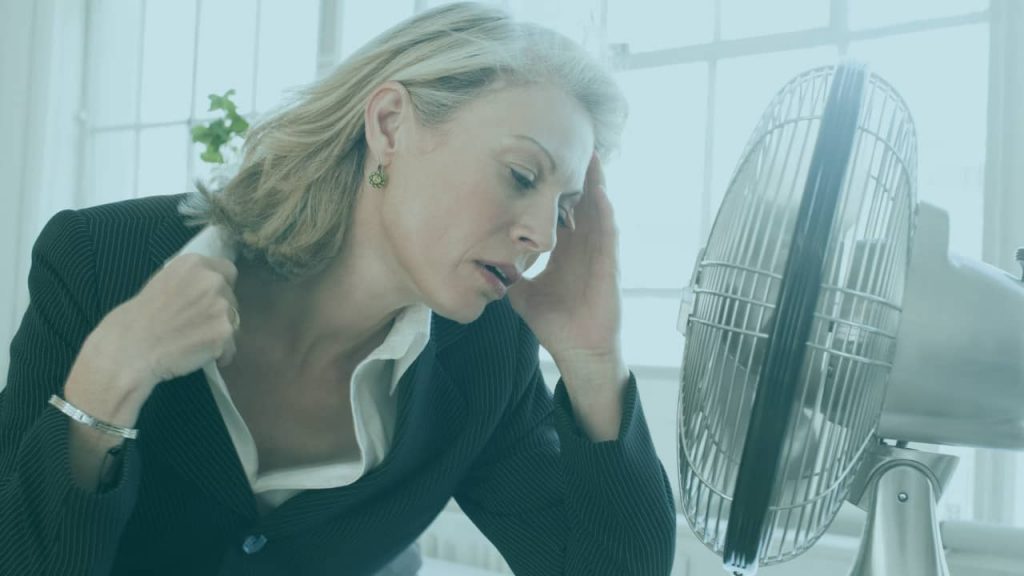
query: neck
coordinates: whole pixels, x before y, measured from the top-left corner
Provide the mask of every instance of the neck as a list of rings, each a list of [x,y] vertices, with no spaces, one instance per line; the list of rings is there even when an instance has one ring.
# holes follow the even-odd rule
[[[261,264],[239,260],[235,290],[244,324],[238,339],[246,338],[250,352],[265,361],[272,361],[299,373],[325,375],[346,373],[384,341],[398,315],[416,300],[403,297],[388,280],[388,276],[370,259],[348,250],[320,273],[300,280],[283,280]]]

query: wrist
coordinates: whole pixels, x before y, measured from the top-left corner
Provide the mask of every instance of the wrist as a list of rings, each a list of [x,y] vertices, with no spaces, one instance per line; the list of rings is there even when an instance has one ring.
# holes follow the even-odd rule
[[[589,383],[597,384],[603,382],[619,384],[624,384],[629,376],[629,371],[619,350],[605,352],[573,351],[553,355],[554,360],[564,381],[568,382]]]
[[[67,381],[61,397],[68,403],[95,419],[105,423],[124,428],[131,428],[135,426],[142,405],[132,395],[126,395],[116,389],[109,387],[103,387],[104,381],[95,375],[85,371],[73,370]],[[100,435],[99,430],[92,430],[95,434]]]
[[[629,371],[619,355],[603,356],[581,355],[583,356],[562,357],[556,360],[575,420],[578,426],[591,441],[600,442],[616,440],[620,432],[623,399],[629,380]]]
[[[102,347],[94,341],[87,340],[72,367],[65,385],[64,396],[66,400],[95,418],[120,426],[132,427],[152,386],[141,370],[132,368],[132,363],[126,358],[120,358],[102,353]]]

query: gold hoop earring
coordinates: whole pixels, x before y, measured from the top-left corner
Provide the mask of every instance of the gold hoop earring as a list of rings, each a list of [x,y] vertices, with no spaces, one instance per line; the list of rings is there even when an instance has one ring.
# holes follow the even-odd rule
[[[381,164],[378,164],[378,168],[369,175],[369,184],[376,189],[382,189],[386,184],[387,178],[385,173]]]

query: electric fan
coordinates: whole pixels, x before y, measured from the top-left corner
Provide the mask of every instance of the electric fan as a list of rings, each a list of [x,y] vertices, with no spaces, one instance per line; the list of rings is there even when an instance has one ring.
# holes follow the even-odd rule
[[[1024,283],[989,265],[949,257],[946,213],[915,199],[916,136],[907,106],[891,86],[859,64],[846,62],[805,72],[787,84],[770,103],[748,143],[724,197],[706,245],[701,252],[680,311],[679,328],[686,338],[677,418],[681,507],[693,531],[733,574],[754,574],[759,566],[790,560],[808,549],[824,533],[846,499],[869,511],[854,574],[947,575],[934,507],[955,469],[957,457],[906,449],[907,441],[1024,449]]]

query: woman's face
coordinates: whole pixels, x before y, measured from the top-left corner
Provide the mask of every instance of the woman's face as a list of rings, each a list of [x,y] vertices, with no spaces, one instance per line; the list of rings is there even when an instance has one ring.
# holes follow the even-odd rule
[[[504,296],[504,290],[494,284],[495,277],[480,262],[506,265],[521,273],[542,253],[555,249],[557,227],[564,224],[581,198],[585,175],[594,147],[593,125],[583,107],[555,86],[540,85],[502,89],[474,100],[441,129],[427,129],[418,124],[401,138],[387,169],[389,179],[384,192],[382,223],[400,265],[423,301],[440,315],[465,323],[475,320],[487,304]]]

